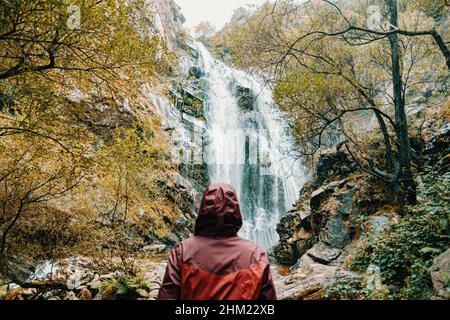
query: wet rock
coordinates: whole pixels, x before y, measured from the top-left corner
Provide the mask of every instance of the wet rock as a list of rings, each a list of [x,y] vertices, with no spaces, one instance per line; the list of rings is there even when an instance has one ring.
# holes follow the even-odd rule
[[[198,119],[204,119],[204,99],[205,101],[204,91],[202,87],[203,82],[198,80],[192,81],[185,80],[180,83],[176,83],[169,88],[169,90],[173,103],[181,112]]]
[[[446,299],[450,299],[450,249],[448,249],[433,260],[433,264],[429,270],[433,284],[434,288],[440,295]]]
[[[142,250],[147,253],[153,254],[158,253],[162,253],[166,249],[166,245],[162,244],[155,244],[153,245],[149,245],[144,247]]]
[[[307,231],[303,228],[302,228],[294,235],[293,239],[295,247],[296,253],[299,257],[305,254],[307,250],[311,247],[314,241],[313,235],[311,232]]]
[[[314,261],[325,264],[329,264],[330,263],[337,258],[341,254],[341,250],[334,248],[331,247],[327,245],[322,242],[318,242],[320,243],[315,244],[312,248],[307,251],[307,255],[313,259]]]
[[[300,256],[297,252],[296,244],[293,236],[298,233],[301,226],[302,220],[298,212],[290,212],[281,218],[276,230],[280,237],[278,244],[271,250],[274,257],[279,263],[284,264],[291,265],[295,263]],[[299,240],[303,243],[304,238]]]
[[[290,242],[280,242],[270,249],[268,253],[270,257],[272,257],[279,263],[285,265],[291,265],[295,263],[297,255],[295,251]]]
[[[197,191],[189,181],[178,173],[175,172],[171,175],[169,180],[160,181],[160,187],[164,192],[166,197],[174,202],[180,210],[181,214],[175,222],[172,233],[162,239],[158,238],[151,230],[145,240],[150,245],[161,244],[171,247],[176,243],[189,237],[193,231],[195,216],[195,209],[198,199],[198,195]]]
[[[354,177],[332,182],[312,192],[310,204],[314,219],[313,218],[314,231],[319,234],[319,239],[324,242],[333,247],[341,249],[347,245],[351,240],[356,238],[359,234],[360,218],[364,216],[368,216],[378,212],[387,205],[395,201],[394,197],[387,187],[382,185],[378,182],[373,181],[372,177],[364,175],[360,175]],[[384,224],[383,218],[376,218],[372,221],[375,228],[381,228]]]
[[[290,269],[291,271],[295,271],[299,269],[308,269],[312,264],[317,263],[317,262],[312,259],[309,255],[305,254],[301,256],[301,257]]]
[[[196,66],[194,66],[189,69],[189,76],[190,76],[194,77],[198,79],[204,76],[204,72],[203,71],[200,67]]]
[[[388,191],[388,187],[381,184],[368,175],[362,174],[330,182],[320,187],[314,182],[306,183],[300,194],[300,198],[294,209],[283,217],[277,227],[277,232],[280,236],[280,241],[272,250],[274,257],[282,264],[293,265],[318,240],[333,248],[342,250],[354,239],[361,235],[361,221],[364,216],[375,215],[362,227],[378,232],[387,227],[386,217],[379,213],[381,209],[395,202],[394,195]],[[331,261],[324,259],[321,263],[335,264],[335,260]],[[300,232],[307,233],[309,237],[299,237]]]
[[[279,241],[271,250],[272,255],[279,263],[287,265],[293,265],[314,243],[314,237],[311,228],[310,217],[311,219],[311,211],[308,205],[312,186],[310,183],[306,183],[302,189],[300,195],[300,197],[294,209],[284,215],[278,224],[276,230],[279,235]]]
[[[47,299],[45,300],[60,300],[62,299],[58,296],[52,296]]]
[[[325,226],[322,230],[320,234],[320,239],[323,241],[336,248],[342,248],[349,243],[350,240],[348,227],[344,222],[343,217],[337,216],[328,220]]]
[[[252,111],[254,108],[255,100],[255,96],[252,89],[243,87],[241,86],[237,86],[236,90],[238,101],[238,103],[239,107],[246,111]]]
[[[345,284],[357,286],[361,283],[364,277],[362,275],[352,272],[346,270],[341,267],[323,265],[323,264],[312,263],[305,269],[299,269],[295,272],[286,276],[278,276],[274,277],[274,282],[277,292],[278,298],[281,300],[317,300],[322,298],[327,288],[341,284]]]

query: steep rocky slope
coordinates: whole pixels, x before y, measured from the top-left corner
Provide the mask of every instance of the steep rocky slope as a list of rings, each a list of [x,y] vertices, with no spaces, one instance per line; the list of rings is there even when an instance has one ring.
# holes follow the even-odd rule
[[[419,245],[408,247],[402,254],[415,255],[414,250],[433,255],[422,257],[427,261],[423,276],[427,286],[436,290],[429,294],[437,299],[448,298],[448,256],[448,249],[449,242],[447,237],[449,212],[445,204],[448,199],[447,194],[439,192],[431,198],[427,191],[430,172],[438,172],[445,177],[449,175],[447,156],[450,148],[448,123],[443,124],[438,116],[423,145],[425,156],[423,166],[427,169],[420,173],[418,177],[422,184],[419,195],[424,208],[435,206],[435,214],[441,215],[429,223],[442,223],[441,227],[434,230],[419,229],[410,226],[408,237],[418,237],[401,240],[404,226],[408,226],[408,219],[419,220],[421,216],[407,218],[400,216],[387,188],[371,177],[359,172],[352,164],[346,153],[337,148],[321,155],[314,179],[305,185],[295,209],[287,213],[281,220],[277,228],[281,240],[272,250],[273,257],[280,263],[288,266],[285,272],[275,276],[278,290],[281,298],[292,299],[352,299],[389,297],[389,292],[401,291],[399,282],[396,286],[384,286],[385,277],[383,268],[390,268],[384,265],[370,264],[358,272],[348,271],[355,266],[354,258],[361,259],[359,248],[369,239],[384,241],[384,234],[396,236],[393,241],[410,241]],[[401,273],[399,264],[408,263],[408,256],[394,256],[395,249],[387,247],[383,261],[389,263]],[[448,188],[448,181],[444,177],[442,188]],[[422,247],[427,242],[436,247]],[[366,253],[365,259],[370,259],[371,251]],[[420,237],[428,239],[424,241]]]

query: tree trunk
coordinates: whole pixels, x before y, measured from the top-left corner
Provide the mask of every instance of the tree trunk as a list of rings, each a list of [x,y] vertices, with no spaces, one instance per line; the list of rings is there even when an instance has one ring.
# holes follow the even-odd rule
[[[392,33],[389,38],[391,48],[393,88],[395,111],[396,133],[398,142],[399,168],[398,178],[401,189],[401,194],[398,200],[403,213],[405,204],[416,204],[416,185],[412,175],[410,150],[411,148],[408,133],[407,119],[405,109],[405,99],[402,90],[402,79],[400,65],[400,61],[398,41],[398,33]],[[391,17],[390,22],[393,28],[398,27],[397,0],[390,0],[390,13]]]

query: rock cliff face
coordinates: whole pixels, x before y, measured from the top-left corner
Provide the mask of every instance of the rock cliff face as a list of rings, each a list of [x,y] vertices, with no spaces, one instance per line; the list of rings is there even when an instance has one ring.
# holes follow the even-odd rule
[[[434,259],[433,264],[430,268],[431,277],[434,287],[439,294],[446,299],[450,299],[450,249],[449,249]]]
[[[387,230],[401,221],[394,204],[395,200],[388,188],[372,177],[358,171],[357,167],[352,163],[349,156],[337,146],[322,154],[318,160],[314,179],[304,185],[295,208],[287,213],[276,227],[281,240],[271,250],[271,254],[279,263],[289,266],[288,274],[277,274],[275,278],[280,299],[314,299],[333,298],[327,296],[327,288],[343,285],[361,289],[363,284],[367,282],[368,276],[348,271],[345,268],[352,246],[365,236],[377,234]],[[426,138],[417,148],[422,151],[424,172],[448,172],[449,134],[448,124],[441,125],[435,124],[432,133],[428,133]],[[448,299],[448,250],[434,259],[433,264],[428,270],[435,289],[440,296]]]
[[[155,20],[149,20],[154,31],[159,33],[165,41],[166,45],[169,50],[174,50],[185,45],[185,41],[187,37],[187,33],[183,25],[185,18],[181,12],[180,7],[172,0],[146,0],[150,10],[155,16]]]
[[[179,49],[178,63],[174,77],[168,86],[167,95],[157,95],[151,94],[152,101],[154,101],[161,116],[164,130],[169,133],[172,143],[172,158],[177,166],[182,176],[188,179],[192,185],[197,191],[196,195],[200,195],[209,183],[209,178],[205,158],[206,146],[208,142],[206,136],[206,128],[204,111],[205,95],[205,89],[206,83],[201,79],[203,72],[198,60],[198,55],[192,43],[185,43],[184,48],[189,48],[189,50]]]
[[[350,249],[350,243],[363,233],[372,232],[379,232],[386,228],[389,220],[396,217],[388,205],[394,200],[386,197],[387,191],[373,183],[373,178],[358,172],[349,155],[337,146],[320,155],[316,169],[315,178],[305,184],[295,207],[283,217],[277,227],[277,231],[280,237],[280,241],[271,251],[271,255],[280,263],[290,266],[290,272],[286,275],[279,275],[275,277],[280,299],[322,299],[326,297],[328,288],[342,285],[356,288],[361,286],[364,279],[363,275],[345,270],[343,265]]]
[[[347,154],[338,148],[322,154],[318,161],[316,178],[304,185],[295,209],[289,212],[282,218],[277,230],[280,236],[280,241],[273,251],[275,257],[280,263],[292,265],[315,243],[319,241],[338,249],[343,249],[364,230],[363,220],[369,220],[377,228],[381,228],[385,219],[391,219],[385,214],[379,213],[382,208],[394,202],[385,195],[390,193],[384,188],[377,187],[372,178],[363,174],[358,174],[354,165]],[[377,217],[370,217],[376,213]]]

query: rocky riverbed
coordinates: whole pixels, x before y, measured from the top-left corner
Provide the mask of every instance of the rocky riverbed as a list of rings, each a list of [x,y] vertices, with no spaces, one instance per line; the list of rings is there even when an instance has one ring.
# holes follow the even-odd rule
[[[166,265],[164,254],[147,259],[143,259],[135,262],[139,267],[139,277],[134,278],[125,275],[119,271],[103,274],[91,271],[89,267],[92,261],[86,258],[80,257],[63,261],[59,264],[51,274],[43,275],[20,285],[11,283],[0,287],[0,296],[5,299],[18,300],[95,300],[128,299],[151,300],[156,299],[160,284],[164,275]],[[360,284],[364,276],[343,269],[339,264],[340,251],[320,243],[311,248],[292,268],[273,264],[272,271],[274,281],[279,299],[317,299],[321,298],[326,288],[338,284]]]
[[[88,266],[91,261],[81,257],[65,261],[53,274],[44,276],[19,285],[15,283],[11,283],[0,286],[0,299],[15,300],[155,300],[165,271],[166,263],[162,260],[163,255],[139,261],[140,276],[135,278],[126,276],[120,271],[102,274],[90,271]],[[321,243],[314,246],[292,267],[277,265],[272,265],[272,273],[277,293],[278,299],[285,300],[306,300],[333,299],[333,295],[328,295],[328,290],[343,285],[359,288],[370,285],[371,274],[360,274],[346,270],[341,266],[345,253]],[[436,289],[445,298],[450,297],[447,289],[450,249],[435,259],[430,269],[432,280]]]

